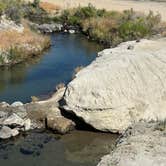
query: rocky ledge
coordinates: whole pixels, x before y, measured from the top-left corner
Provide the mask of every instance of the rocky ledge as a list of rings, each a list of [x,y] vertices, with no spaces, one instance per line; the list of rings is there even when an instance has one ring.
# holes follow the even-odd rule
[[[132,41],[120,44],[118,47],[104,50],[98,54],[99,57],[90,65],[79,72],[74,80],[70,82],[65,93],[64,100],[65,104],[64,109],[73,113],[95,128],[101,131],[110,132],[123,133],[128,127],[141,120],[148,122],[154,120],[164,120],[166,117],[166,75],[166,40],[164,37],[163,39],[151,40]]]
[[[108,155],[104,156],[98,166],[125,166],[123,165],[130,166],[138,166],[142,165],[151,166],[164,166],[166,162],[166,124],[165,122],[159,123],[147,123],[141,122],[127,129],[125,133],[122,136],[117,143],[116,149],[113,151]]]
[[[0,139],[7,139],[16,136],[21,132],[23,132],[34,129],[50,129],[55,132],[57,133],[64,134],[74,129],[75,125],[75,123],[71,120],[66,118],[61,115],[61,111],[58,108],[58,102],[62,97],[64,93],[65,88],[62,88],[57,91],[50,99],[43,101],[32,102],[30,103],[24,104],[20,102],[16,102],[10,105],[8,103],[2,102],[0,105]]]

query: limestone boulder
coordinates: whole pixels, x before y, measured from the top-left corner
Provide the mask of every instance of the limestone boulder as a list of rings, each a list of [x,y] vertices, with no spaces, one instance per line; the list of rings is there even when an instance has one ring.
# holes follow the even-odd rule
[[[90,65],[79,72],[74,80],[70,82],[65,92],[64,99],[65,104],[64,109],[73,113],[95,128],[102,131],[109,132],[117,132],[121,133],[136,122],[142,120],[147,121],[158,120],[162,120],[166,118],[166,52],[166,38],[161,39],[149,40],[144,39],[139,42],[137,41],[132,41],[120,44],[118,47],[104,50],[98,54],[99,57]]]

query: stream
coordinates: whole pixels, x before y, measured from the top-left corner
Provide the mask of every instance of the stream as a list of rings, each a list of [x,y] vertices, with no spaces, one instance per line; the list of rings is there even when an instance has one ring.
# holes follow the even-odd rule
[[[11,103],[15,101],[20,101],[24,103],[31,101],[31,96],[39,96],[43,97],[48,94],[54,90],[57,84],[62,83],[67,84],[71,79],[75,68],[79,66],[86,66],[94,60],[97,52],[104,48],[93,42],[88,41],[83,35],[79,34],[71,34],[73,35],[65,34],[58,33],[56,34],[52,34],[51,37],[52,46],[41,56],[32,58],[23,63],[14,66],[9,68],[10,67],[0,68],[0,101],[5,101]]]
[[[77,34],[52,34],[51,36],[52,46],[41,56],[32,58],[23,63],[10,67],[0,68],[0,102],[5,101],[11,103],[15,101],[20,101],[24,103],[31,101],[31,96],[38,96],[43,97],[52,92],[59,83],[63,83],[67,84],[71,80],[75,68],[79,66],[86,66],[92,62],[96,57],[96,53],[104,48],[93,42],[88,41],[84,36]],[[118,135],[88,131],[78,130],[73,131],[69,134],[65,135],[58,135],[48,131],[37,131],[35,130],[11,139],[10,140],[0,141],[0,165],[5,166],[94,166],[99,162],[101,157],[109,153],[115,145]]]

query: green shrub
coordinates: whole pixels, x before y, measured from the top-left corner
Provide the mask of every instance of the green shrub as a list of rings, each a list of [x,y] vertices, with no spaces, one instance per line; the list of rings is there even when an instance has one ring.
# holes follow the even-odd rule
[[[20,22],[22,18],[26,18],[33,22],[42,23],[44,23],[50,21],[50,20],[46,11],[45,11],[41,8],[40,7],[39,2],[40,4],[40,0],[34,0],[34,2],[30,3],[31,2],[27,3],[22,0],[0,0],[0,17],[2,14],[6,14],[6,16],[17,23],[21,23]]]
[[[107,12],[103,9],[99,10],[101,9],[96,9],[95,7],[90,4],[86,7],[80,7],[72,9],[68,9],[63,11],[60,17],[61,22],[66,23],[69,25],[79,25],[81,24],[83,20],[88,19],[95,17],[100,17],[104,16]]]
[[[16,22],[19,23],[21,19],[22,15],[22,9],[21,9],[23,2],[22,0],[0,0],[0,15],[5,14],[6,14],[7,17]]]
[[[131,9],[132,10],[124,11],[123,13],[115,12],[109,12],[101,17],[97,16],[98,17],[93,17],[89,19],[83,20],[81,24],[80,24],[84,33],[88,35],[91,38],[102,43],[110,45],[110,44],[113,46],[118,44],[123,41],[134,40],[150,36],[154,34],[156,34],[160,32],[161,20],[160,15],[154,15],[153,12],[149,12],[147,16],[137,12],[135,12]]]
[[[40,3],[40,0],[34,0],[32,4],[34,7],[38,8]]]

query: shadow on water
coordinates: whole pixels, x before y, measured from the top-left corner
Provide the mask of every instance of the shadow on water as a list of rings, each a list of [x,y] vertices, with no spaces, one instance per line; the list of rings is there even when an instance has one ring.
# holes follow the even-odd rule
[[[30,166],[28,165],[35,166],[91,166],[95,166],[99,161],[102,156],[110,152],[110,150],[114,148],[115,143],[118,136],[104,133],[99,133],[83,131],[74,131],[70,134],[64,135],[65,136],[56,135],[46,132],[43,133],[34,131],[24,136],[20,136],[18,139],[2,142],[0,142],[0,161],[1,165],[8,166]]]
[[[24,102],[29,102],[31,96],[36,96],[45,95],[55,89],[56,85],[62,82],[67,84],[71,80],[74,69],[78,66],[85,66],[92,62],[95,58],[97,52],[103,49],[103,47],[93,42],[87,40],[84,36],[76,34],[68,35],[70,34],[52,34],[51,37],[52,44],[51,48],[40,57],[34,57],[21,64],[16,65],[10,68],[0,68],[0,101],[6,101],[11,103],[17,100]]]

